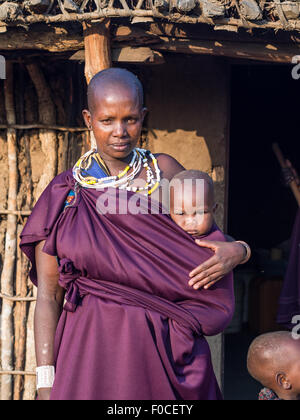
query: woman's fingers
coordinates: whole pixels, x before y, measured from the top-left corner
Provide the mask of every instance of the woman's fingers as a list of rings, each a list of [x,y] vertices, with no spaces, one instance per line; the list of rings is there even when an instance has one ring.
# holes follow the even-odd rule
[[[195,281],[196,280],[201,280],[201,279],[206,277],[207,273],[211,274],[219,270],[220,268],[219,263],[220,265],[220,259],[215,255],[194,269],[189,275],[191,280]]]
[[[237,242],[224,242],[200,240],[196,240],[196,243],[200,246],[209,248],[214,251],[214,255],[190,272],[189,275],[190,279],[188,284],[196,289],[202,287],[209,288],[232,270],[245,259],[245,247],[241,244]]]
[[[207,283],[203,286],[204,289],[208,289],[224,277],[223,275],[218,275],[220,276],[216,277],[216,279]],[[200,286],[199,287],[200,289]]]
[[[189,280],[188,284],[195,289],[198,289],[202,287],[207,288],[214,284],[224,276],[223,271],[217,268],[219,267],[215,265],[210,269],[205,271],[200,274]]]
[[[240,259],[238,255],[239,247],[237,248],[235,243],[231,243],[212,241],[206,241],[196,240],[197,244],[214,250],[215,254],[203,263],[190,272],[190,279],[188,283],[190,286],[196,289],[203,287],[207,289],[220,280],[240,262]]]
[[[194,269],[188,274],[191,278],[198,274],[200,272],[208,269],[212,266],[219,262],[219,258],[215,255]],[[215,241],[214,241],[195,240],[196,244],[202,247],[206,247],[211,249],[215,252],[216,252],[218,248],[219,242]]]

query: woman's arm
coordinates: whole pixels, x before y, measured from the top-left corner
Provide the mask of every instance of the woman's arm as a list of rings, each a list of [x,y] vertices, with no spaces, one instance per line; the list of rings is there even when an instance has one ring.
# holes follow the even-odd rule
[[[34,323],[35,343],[37,366],[54,366],[54,338],[58,322],[62,309],[64,294],[64,290],[59,286],[58,281],[59,275],[57,262],[55,257],[42,252],[44,241],[41,241],[36,247],[35,251],[38,282],[37,300],[34,319]],[[38,396],[40,400],[49,400],[50,396],[51,388],[40,388],[38,391]]]

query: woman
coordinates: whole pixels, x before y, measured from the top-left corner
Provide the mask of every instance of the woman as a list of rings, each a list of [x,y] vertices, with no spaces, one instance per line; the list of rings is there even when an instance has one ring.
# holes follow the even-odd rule
[[[83,110],[84,121],[94,134],[98,152],[88,153],[75,165],[73,173],[69,170],[55,177],[39,199],[21,235],[21,248],[32,261],[31,278],[38,288],[35,322],[35,333],[37,366],[56,366],[55,380],[53,385],[53,368],[41,368],[46,378],[39,378],[39,399],[168,399],[220,399],[221,395],[213,372],[209,349],[203,336],[216,334],[223,330],[231,319],[233,308],[232,277],[224,275],[245,258],[245,248],[239,243],[226,244],[221,233],[216,228],[209,237],[215,242],[201,242],[216,251],[215,257],[208,259],[212,251],[200,247],[164,214],[99,214],[97,207],[105,192],[97,190],[104,186],[116,186],[108,191],[118,191],[118,207],[122,205],[121,191],[128,192],[127,203],[138,191],[158,196],[159,179],[169,179],[184,168],[174,159],[164,154],[153,156],[135,150],[140,135],[146,110],[143,106],[142,88],[135,76],[122,69],[110,69],[96,75],[89,85],[88,96],[89,110]],[[64,207],[64,203],[71,190],[76,192],[70,204]],[[214,287],[200,292],[193,290],[205,284]],[[64,294],[66,303],[62,312]],[[222,276],[223,281],[214,284]],[[203,263],[191,272],[199,263]]]

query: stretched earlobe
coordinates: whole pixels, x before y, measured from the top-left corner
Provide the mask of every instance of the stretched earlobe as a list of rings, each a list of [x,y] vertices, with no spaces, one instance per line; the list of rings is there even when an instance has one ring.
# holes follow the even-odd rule
[[[148,112],[148,110],[145,106],[142,110],[142,119],[144,119]]]
[[[90,141],[91,149],[96,150],[97,150],[97,144],[95,136],[93,131],[90,131]]]
[[[88,110],[84,109],[82,112],[83,118],[86,125],[89,130],[93,129],[92,128],[91,123],[91,114]]]

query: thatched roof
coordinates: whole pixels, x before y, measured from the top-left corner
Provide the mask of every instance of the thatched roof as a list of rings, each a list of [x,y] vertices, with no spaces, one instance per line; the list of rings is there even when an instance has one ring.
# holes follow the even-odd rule
[[[113,18],[124,17],[131,19],[151,20],[151,19],[168,21],[180,23],[203,24],[213,25],[217,29],[237,31],[239,27],[248,28],[272,28],[276,30],[283,29],[289,31],[300,30],[300,0],[289,1],[243,0],[36,0],[0,1],[0,26],[29,25],[40,22],[51,23],[94,20],[105,17]]]

